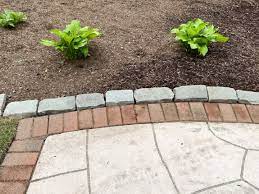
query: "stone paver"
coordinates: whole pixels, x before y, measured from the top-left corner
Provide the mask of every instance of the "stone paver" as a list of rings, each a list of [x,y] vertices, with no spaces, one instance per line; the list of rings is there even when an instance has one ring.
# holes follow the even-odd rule
[[[218,87],[208,86],[207,89],[208,90],[209,102],[219,102],[234,103],[238,101],[237,95],[235,90],[233,88],[225,87]]]
[[[6,101],[6,94],[0,94],[0,116],[1,116],[4,110],[5,105]]]
[[[230,181],[235,180],[240,178],[240,175],[244,150],[224,142],[215,137],[208,129],[206,123],[192,123],[188,124],[180,123],[165,123],[163,124],[154,124],[154,127],[158,143],[158,146],[161,152],[162,156],[168,167],[180,192],[181,193],[186,194],[191,193],[204,188]]]
[[[87,167],[86,162],[86,131],[78,131],[71,133],[65,133],[58,135],[54,135],[47,138],[37,164],[32,180],[34,180],[46,177],[68,172],[70,171],[79,170],[83,169]]]
[[[111,91],[107,91],[105,95],[106,103],[107,106],[121,105],[130,104],[134,104],[134,102],[133,91],[131,90],[109,90]]]
[[[199,193],[202,194],[258,194],[259,192],[254,188],[243,181],[239,181],[232,183],[225,185],[224,185],[214,188],[201,192]]]
[[[66,96],[68,97],[55,98],[45,99],[40,101],[38,109],[38,113],[39,115],[50,114],[56,114],[61,112],[65,112],[74,111],[76,108],[75,96]]]
[[[101,107],[105,106],[104,95],[100,93],[93,93],[89,94],[85,94],[77,95],[76,98],[76,105],[78,110],[80,110],[92,108]]]
[[[87,181],[87,172],[85,169],[84,171],[74,172],[69,174],[65,174],[41,180],[34,182],[31,183],[28,189],[27,194],[87,194],[89,193]]]
[[[259,125],[254,124],[236,123],[210,123],[209,125],[214,134],[223,139],[226,141],[230,142],[239,146],[243,147],[247,149],[259,149]]]
[[[24,101],[18,101],[9,103],[6,107],[4,111],[3,116],[15,117],[19,117],[22,118],[36,116],[38,105],[38,100],[28,100]]]
[[[173,185],[163,166],[159,157],[154,143],[151,124],[146,125],[139,125],[105,128],[95,129],[89,131],[89,155],[91,174],[91,188],[93,194],[144,194],[142,193],[156,194],[160,193],[167,194],[172,194],[176,193]]]
[[[173,100],[174,96],[174,94],[170,88],[164,87],[156,87],[154,88],[144,88],[138,89],[134,91],[134,97],[136,101],[136,103],[146,103],[163,102],[169,102]]]
[[[207,89],[205,85],[190,85],[186,86],[182,86],[174,88],[173,91],[175,95],[175,101],[208,101],[208,98]]]
[[[240,90],[235,91],[237,92],[238,100],[240,103],[251,104],[259,104],[259,92],[246,91]]]
[[[245,180],[249,181],[252,184],[258,188],[259,188],[259,151],[248,151],[245,161],[244,170],[243,176]]]

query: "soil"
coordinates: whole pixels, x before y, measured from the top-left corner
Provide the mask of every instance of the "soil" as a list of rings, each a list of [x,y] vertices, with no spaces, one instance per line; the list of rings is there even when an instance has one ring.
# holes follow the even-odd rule
[[[259,66],[256,57],[257,12],[259,3],[254,0],[153,0],[146,1],[142,0],[93,0],[89,1],[81,0],[26,0],[22,1],[0,0],[0,7],[1,11],[6,8],[26,12],[29,21],[20,25],[14,30],[0,29],[0,93],[8,93],[10,101],[19,100],[64,96],[90,92],[104,92],[111,89],[134,89],[144,87],[166,86],[172,88],[182,85],[193,84],[200,84],[232,87],[236,89],[259,91]],[[65,60],[61,54],[51,48],[40,45],[39,41],[44,38],[53,38],[47,31],[53,28],[62,28],[73,19],[79,19],[83,26],[87,25],[99,28],[102,32],[103,36],[93,41],[90,48],[90,56],[87,60],[70,62]],[[221,33],[231,38],[229,43],[223,44],[215,44],[211,46],[208,55],[204,58],[191,55],[185,52],[171,36],[169,32],[171,28],[189,20],[198,17],[210,22],[219,27]]]

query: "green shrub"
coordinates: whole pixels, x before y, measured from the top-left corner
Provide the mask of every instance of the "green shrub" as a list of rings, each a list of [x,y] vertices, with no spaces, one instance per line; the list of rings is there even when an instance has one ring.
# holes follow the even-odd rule
[[[86,27],[81,28],[80,21],[76,20],[73,20],[70,24],[66,26],[66,28],[62,31],[58,29],[52,29],[50,32],[55,35],[59,37],[59,41],[51,40],[41,40],[41,44],[48,46],[54,47],[56,49],[62,52],[68,59],[72,60],[74,59],[85,58],[88,56],[88,52],[89,42],[93,39],[101,35],[101,34],[97,29],[86,26]]]
[[[194,51],[203,56],[207,54],[208,50],[208,46],[213,42],[220,42],[224,43],[228,41],[230,39],[218,33],[218,28],[216,28],[211,24],[200,19],[195,19],[187,22],[188,23],[182,24],[177,28],[173,28],[171,31],[172,34],[176,34],[176,40],[180,41],[186,49],[189,52]]]
[[[0,13],[0,27],[10,28],[14,28],[16,25],[17,24],[23,22],[27,20],[27,18],[25,14],[21,12],[17,12],[10,10],[4,10],[4,12],[2,13]]]

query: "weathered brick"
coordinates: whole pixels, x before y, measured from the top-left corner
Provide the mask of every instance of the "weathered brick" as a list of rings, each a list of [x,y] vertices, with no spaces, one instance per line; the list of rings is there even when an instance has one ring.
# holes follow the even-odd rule
[[[64,130],[65,132],[70,131],[78,130],[78,113],[75,111],[73,112],[64,113]]]
[[[235,122],[236,120],[236,118],[233,110],[231,105],[230,104],[226,104],[220,103],[218,104],[221,114],[221,118],[222,116],[223,121],[228,122]]]
[[[33,170],[33,166],[16,166],[14,167],[1,167],[0,170],[0,181],[18,181],[29,180],[31,176]]]
[[[247,110],[245,105],[243,104],[233,104],[232,106],[238,122],[252,122],[252,121]]]
[[[121,112],[122,116],[123,124],[133,124],[137,122],[136,120],[136,116],[135,112],[134,107],[133,105],[123,105],[125,106],[121,106]]]
[[[259,105],[247,105],[247,108],[250,114],[251,118],[254,123],[259,123]]]
[[[97,108],[93,109],[93,116],[94,124],[94,128],[100,127],[104,127],[108,126],[107,115],[106,109],[105,107],[103,108]]]
[[[24,119],[20,121],[17,128],[16,139],[19,140],[29,138],[31,137],[31,133],[33,122],[33,118],[27,118],[29,119]]]
[[[218,109],[218,104],[214,103],[204,103],[204,106],[208,116],[209,121],[217,122],[222,121],[222,120],[219,108]]]
[[[23,140],[13,141],[9,150],[9,152],[39,152],[41,149],[43,143],[43,139],[25,139],[27,140]]]
[[[193,119],[196,121],[206,121],[208,120],[205,109],[204,108],[203,103],[199,102],[190,102],[191,112],[192,110]]]
[[[178,121],[179,119],[175,103],[162,103],[162,108],[164,113],[165,119],[165,120],[170,122],[171,121]]]
[[[144,105],[142,105],[138,104],[140,105],[135,105],[135,109],[137,121],[137,123],[147,123],[151,121],[149,114],[148,106],[143,104]]]
[[[79,129],[86,129],[93,128],[93,119],[92,110],[90,109],[86,110],[84,110],[79,112],[78,115]]]
[[[32,130],[32,137],[38,137],[42,136],[47,135],[48,127],[48,116],[41,116],[43,117],[38,117],[34,118],[34,120]]]
[[[162,104],[148,104],[149,111],[151,120],[151,122],[161,122],[165,121],[164,115],[163,112],[161,105]]]
[[[54,115],[50,115],[49,117],[49,121],[48,134],[54,134],[63,132],[64,119],[64,115],[62,114],[58,114]]]
[[[3,194],[24,194],[26,190],[27,184],[26,182],[0,182],[0,193]]]
[[[2,166],[10,166],[27,165],[35,165],[38,157],[38,153],[33,152],[28,152],[24,153],[8,153],[5,157],[4,162],[3,160]]]
[[[174,104],[176,104],[176,105],[179,117],[179,119],[185,121],[189,121],[193,120],[193,118],[190,107],[188,102],[178,102]]]
[[[122,125],[122,117],[121,113],[120,108],[119,106],[114,106],[112,107],[108,107],[107,110],[108,122],[110,126],[121,125]]]

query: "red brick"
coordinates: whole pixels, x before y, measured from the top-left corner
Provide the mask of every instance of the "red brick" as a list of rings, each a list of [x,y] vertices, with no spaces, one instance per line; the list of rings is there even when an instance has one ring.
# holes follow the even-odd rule
[[[252,121],[247,110],[245,105],[241,104],[233,104],[232,106],[238,122],[252,122]]]
[[[3,194],[24,194],[26,190],[27,184],[26,182],[0,182],[0,193]]]
[[[208,116],[209,121],[217,122],[222,121],[222,120],[219,108],[218,109],[218,104],[214,103],[204,103],[204,106]]]
[[[112,107],[108,107],[107,110],[108,122],[110,126],[121,125],[122,125],[122,117],[121,113],[120,108],[119,106],[114,106]]]
[[[136,120],[136,116],[134,108],[134,105],[123,105],[125,106],[121,106],[121,112],[122,116],[123,124],[133,124],[137,122]]]
[[[137,121],[139,123],[149,123],[151,120],[149,115],[148,106],[146,105],[135,105],[134,109],[135,107],[135,109]]]
[[[18,181],[29,180],[31,176],[33,170],[33,166],[17,166],[15,167],[1,167],[0,170],[0,181]]]
[[[176,105],[179,117],[179,119],[185,121],[189,121],[193,120],[193,118],[190,107],[188,102],[178,102],[174,104],[176,104]]]
[[[223,121],[228,122],[236,122],[236,118],[233,110],[231,104],[226,104],[220,103],[218,104],[221,114],[221,118],[222,116]]]
[[[5,158],[2,164],[2,166],[9,166],[26,165],[35,165],[38,157],[38,153],[26,152],[28,153],[8,153]]]
[[[194,120],[197,121],[206,121],[208,120],[205,109],[204,108],[203,103],[199,102],[190,102],[190,106]]]
[[[86,129],[93,128],[93,119],[92,110],[90,109],[88,110],[84,110],[80,111],[78,117],[79,117],[78,119],[79,121],[78,120],[79,124],[79,129]]]
[[[254,123],[259,123],[259,105],[247,105],[247,108],[250,114],[251,118]]]
[[[41,116],[43,117],[38,117],[34,118],[34,120],[32,130],[32,137],[38,137],[42,136],[47,135],[48,127],[48,116]]]
[[[57,114],[55,115],[50,115],[49,118],[49,123],[48,134],[54,134],[63,132],[64,116],[63,114]]]
[[[104,107],[102,108],[97,108],[93,109],[93,116],[94,124],[94,128],[100,127],[104,127],[108,126],[107,115],[106,108]]]
[[[16,138],[17,140],[29,138],[31,137],[31,133],[33,122],[33,118],[26,118],[28,119],[24,119],[19,122],[17,129]]]
[[[164,114],[166,122],[167,121],[178,121],[179,119],[177,111],[175,104],[176,103],[162,103],[162,107]]]
[[[43,143],[43,139],[25,139],[27,140],[23,140],[13,141],[9,150],[9,152],[39,152],[41,149]]]
[[[165,120],[162,108],[160,104],[148,104],[149,111],[151,120],[151,122],[161,122],[165,121]]]
[[[78,113],[76,111],[72,112],[64,113],[64,130],[65,132],[69,131],[73,131],[78,130]]]

